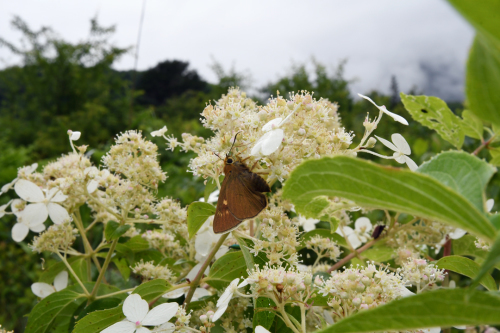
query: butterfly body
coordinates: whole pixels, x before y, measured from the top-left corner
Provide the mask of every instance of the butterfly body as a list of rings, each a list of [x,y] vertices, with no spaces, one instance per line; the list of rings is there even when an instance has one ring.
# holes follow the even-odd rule
[[[267,207],[267,196],[262,192],[271,192],[271,189],[265,180],[257,174],[252,172],[244,163],[229,153],[224,160],[224,169],[225,177],[222,183],[213,223],[214,233],[225,233],[230,231],[237,227],[242,221],[256,217],[259,213]]]

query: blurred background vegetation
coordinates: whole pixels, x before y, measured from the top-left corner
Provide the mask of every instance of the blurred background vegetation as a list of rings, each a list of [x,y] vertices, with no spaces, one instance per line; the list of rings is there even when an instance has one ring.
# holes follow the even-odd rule
[[[251,87],[249,74],[239,73],[214,61],[213,69],[219,78],[216,84],[206,82],[186,61],[166,60],[145,71],[117,71],[112,68],[115,61],[131,50],[115,47],[110,41],[115,29],[102,27],[93,19],[88,39],[75,44],[62,40],[48,27],[34,32],[21,18],[15,18],[12,25],[24,35],[22,46],[0,38],[0,47],[5,47],[22,59],[21,65],[6,68],[0,71],[0,186],[15,179],[18,167],[36,162],[41,166],[70,150],[66,133],[68,129],[82,131],[82,136],[77,144],[88,144],[93,162],[97,165],[119,132],[131,129],[141,129],[147,138],[152,139],[149,133],[166,125],[170,133],[179,138],[184,131],[209,138],[210,131],[202,127],[199,121],[200,114],[210,100],[216,100],[232,86],[238,86],[245,90],[250,89],[250,95],[262,104],[277,91],[286,97],[290,91],[311,90],[316,98],[322,97],[338,102],[343,125],[360,139],[363,133],[362,121],[368,112],[373,119],[378,111],[365,100],[354,99],[350,89],[351,80],[344,78],[344,67],[349,65],[345,60],[332,69],[314,60],[307,64],[296,64],[290,67],[288,73],[263,87]],[[37,301],[29,287],[41,274],[42,262],[38,255],[33,255],[28,248],[29,239],[20,244],[13,243],[10,234],[15,220],[9,216],[3,218],[0,227],[0,323],[6,328],[22,332],[26,320],[22,316],[27,314]],[[165,151],[165,140],[155,138],[154,142],[160,146],[162,167],[170,176],[159,190],[161,196],[171,196],[186,204],[203,196],[203,180],[194,178],[186,169],[191,154]],[[389,139],[392,133],[399,132],[407,139],[413,149],[412,158],[419,164],[441,151],[452,148],[432,131],[415,122],[406,127],[387,118],[377,130],[377,135]],[[380,82],[380,86],[391,86],[391,95],[386,95],[376,91],[366,92],[376,103],[410,120],[410,116],[400,102],[397,81],[394,76],[391,82]],[[463,106],[460,101],[448,101],[451,109],[460,114]],[[464,150],[470,151],[480,143],[466,138]],[[496,197],[499,189],[496,177],[488,197]],[[0,206],[14,197],[12,191],[0,197]],[[392,154],[386,148],[378,144],[379,153]],[[375,158],[378,163],[394,165],[394,162]],[[365,154],[362,158],[373,159],[372,155]],[[404,93],[419,94],[416,90]]]

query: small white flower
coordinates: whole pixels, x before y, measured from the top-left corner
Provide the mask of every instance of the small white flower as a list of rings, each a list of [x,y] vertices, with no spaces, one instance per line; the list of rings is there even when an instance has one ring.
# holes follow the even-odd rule
[[[355,222],[355,227],[354,231],[351,227],[346,226],[342,227],[343,234],[346,236],[349,242],[354,249],[357,249],[363,243],[367,241],[370,236],[369,232],[372,230],[372,225],[369,219],[365,217],[359,217]],[[342,231],[341,233],[339,229],[336,232],[342,236]]]
[[[66,200],[67,196],[62,193],[58,188],[53,188],[47,191],[45,196],[43,191],[35,184],[29,181],[21,179],[15,185],[15,192],[24,200],[32,204],[27,205],[18,218],[22,218],[26,222],[35,225],[42,223],[50,216],[51,220],[56,224],[60,224],[70,219],[69,215],[65,208],[58,204]]]
[[[379,110],[393,118],[394,120],[399,122],[405,125],[408,125],[408,123],[405,118],[402,117],[398,115],[387,110],[385,106],[378,106],[372,99],[368,97],[358,93],[359,96],[369,101],[379,109]]]
[[[148,302],[142,299],[140,295],[136,294],[130,294],[123,303],[123,312],[126,318],[125,320],[114,324],[102,331],[102,333],[146,333],[152,331],[142,326],[152,326],[161,325],[167,323],[172,317],[176,315],[179,305],[176,303],[164,303],[156,307],[149,311],[149,307]]]
[[[208,198],[207,203],[213,203],[218,201],[219,193],[221,192],[218,190],[216,190],[210,194]],[[198,201],[203,202],[205,201],[203,197],[198,200]]]
[[[320,220],[319,219],[307,218],[299,214],[298,217],[298,224],[303,227],[303,230],[307,232],[312,230],[316,229],[316,222],[317,224]]]
[[[267,123],[262,127],[262,131],[266,132],[256,143],[252,149],[250,155],[255,156],[262,155],[267,156],[273,153],[278,149],[282,142],[284,137],[284,131],[280,127],[288,121],[295,111],[294,109],[283,121],[281,117],[273,119]]]
[[[159,130],[151,132],[151,134],[153,137],[164,136],[164,135],[167,131],[167,127],[165,126]]]
[[[68,132],[67,132],[71,141],[77,141],[81,136],[81,132],[77,131],[74,131],[68,130]]]
[[[393,157],[397,162],[401,164],[406,163],[411,170],[414,171],[419,167],[411,158],[406,155],[411,155],[411,149],[409,145],[402,135],[396,133],[391,136],[393,143],[389,142],[389,141],[379,137],[375,136],[378,140],[382,142],[385,146],[394,151]]]
[[[212,322],[215,322],[223,315],[227,308],[229,303],[232,298],[233,294],[237,291],[237,289],[245,286],[248,285],[248,281],[246,280],[239,284],[238,283],[240,279],[236,277],[230,284],[226,289],[217,302],[216,307],[217,305],[217,309],[212,318]]]
[[[42,299],[57,291],[63,290],[67,287],[68,283],[68,271],[62,271],[56,276],[52,285],[46,284],[48,283],[39,282],[32,284],[31,289],[34,294]]]
[[[37,169],[38,165],[37,163],[33,163],[32,165],[21,168],[21,169],[24,173],[26,175],[32,174]],[[0,191],[0,195],[3,193],[5,193],[11,189],[15,184],[17,182],[18,178],[13,179],[11,182],[4,185],[2,187]]]

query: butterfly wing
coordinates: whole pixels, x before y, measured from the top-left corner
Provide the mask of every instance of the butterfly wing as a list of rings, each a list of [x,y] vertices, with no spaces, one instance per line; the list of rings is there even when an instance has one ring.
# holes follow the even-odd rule
[[[215,214],[213,223],[213,227],[214,233],[224,233],[229,231],[237,227],[242,221],[235,218],[235,217],[230,211],[228,205],[228,201],[227,194],[228,184],[233,182],[232,178],[235,178],[229,173],[224,179],[221,185],[221,189],[219,195]]]
[[[260,192],[270,192],[269,186],[261,176],[251,172],[245,167],[238,165],[234,165],[237,177],[231,177],[228,179],[228,183],[226,195],[229,209],[230,211],[237,219],[242,220],[249,219],[257,216],[267,205],[267,197]]]

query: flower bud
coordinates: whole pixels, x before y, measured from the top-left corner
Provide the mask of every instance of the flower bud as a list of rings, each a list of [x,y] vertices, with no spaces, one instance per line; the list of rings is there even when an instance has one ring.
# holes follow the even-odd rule
[[[199,317],[201,322],[204,323],[208,320],[208,319],[207,315],[203,314],[205,315],[202,315]]]
[[[287,102],[287,107],[291,110],[293,110],[295,105],[295,103],[291,101]]]
[[[375,138],[371,137],[370,137],[367,142],[366,144],[366,148],[373,148],[375,145],[377,141]]]
[[[371,283],[371,279],[365,276],[361,279],[361,281],[365,286],[369,286]]]
[[[361,304],[361,299],[358,297],[354,298],[352,301],[353,305],[358,306]]]
[[[312,276],[310,275],[306,275],[304,278],[304,284],[308,286],[311,285],[312,281]]]
[[[306,131],[302,128],[301,127],[298,131],[298,133],[301,137],[302,136],[306,134]]]
[[[346,292],[341,292],[339,296],[340,296],[341,299],[347,299],[349,298],[349,294]]]

